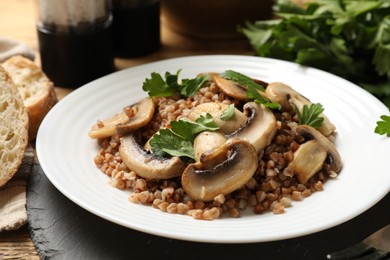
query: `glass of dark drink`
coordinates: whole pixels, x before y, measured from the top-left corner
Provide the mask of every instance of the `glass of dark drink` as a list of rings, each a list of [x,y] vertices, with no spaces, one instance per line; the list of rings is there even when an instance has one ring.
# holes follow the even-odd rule
[[[114,58],[112,36],[112,25],[111,0],[70,0],[64,1],[42,0],[37,0],[38,14],[37,30],[42,69],[53,82],[56,86],[76,88],[81,86],[91,81],[114,71]]]

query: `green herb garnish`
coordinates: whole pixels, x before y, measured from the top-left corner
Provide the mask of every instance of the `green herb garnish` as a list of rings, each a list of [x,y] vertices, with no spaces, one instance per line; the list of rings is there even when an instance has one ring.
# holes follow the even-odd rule
[[[224,121],[227,121],[233,117],[234,117],[235,113],[235,109],[234,104],[230,104],[227,109],[222,112],[220,116],[220,119]]]
[[[343,77],[361,86],[390,106],[390,0],[372,0],[368,1],[348,0],[317,0],[308,2],[302,7],[289,0],[277,0],[274,5],[275,15],[278,19],[248,23],[239,29],[247,38],[258,56],[269,57],[291,61],[304,65],[318,68]]]
[[[317,128],[321,127],[322,124],[324,120],[324,118],[320,116],[323,111],[324,111],[323,106],[319,103],[314,103],[310,105],[310,108],[308,105],[304,105],[301,113],[298,108],[294,103],[294,109],[297,115],[298,119],[298,123],[301,125],[308,125]]]
[[[178,70],[176,74],[172,74],[168,72],[165,73],[164,79],[160,74],[155,72],[151,73],[151,78],[145,79],[142,89],[148,93],[152,97],[162,97],[173,96],[179,94],[183,95],[188,97],[194,95],[203,85],[207,81],[208,77],[207,75],[202,75],[192,79],[183,79],[179,84],[179,75],[182,70]]]
[[[380,117],[382,120],[377,122],[377,125],[375,129],[375,133],[382,135],[387,135],[387,137],[390,137],[390,116],[383,115]]]
[[[281,108],[280,104],[276,103],[277,102],[272,102],[265,97],[260,94],[257,90],[251,86],[249,86],[247,91],[248,99],[253,100],[257,103],[259,104],[263,104],[264,106],[269,108],[271,109],[275,109],[279,110]]]
[[[206,130],[211,131],[215,131],[219,129],[215,122],[210,114],[206,114],[206,116],[200,116],[195,122],[188,120],[184,120],[173,121],[170,123],[171,127],[170,129],[162,129],[151,138],[150,143],[152,150],[156,155],[163,156],[172,156],[185,157],[189,158],[194,159],[193,142],[197,134]]]

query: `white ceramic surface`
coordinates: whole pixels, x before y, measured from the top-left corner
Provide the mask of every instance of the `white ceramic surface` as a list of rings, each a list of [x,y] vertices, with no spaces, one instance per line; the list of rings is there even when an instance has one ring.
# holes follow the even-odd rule
[[[344,222],[360,214],[372,206],[390,191],[390,169],[389,164],[390,138],[374,134],[374,129],[381,114],[389,114],[387,108],[378,100],[354,84],[325,72],[288,62],[257,57],[226,55],[213,55],[176,58],[152,63],[120,71],[87,84],[68,95],[51,110],[40,127],[36,144],[39,161],[49,180],[67,197],[82,207],[103,218],[126,227],[157,235],[184,240],[222,243],[237,243],[271,241],[295,237],[323,230]],[[286,209],[286,214],[276,215],[269,213],[260,215],[248,214],[238,218],[226,218],[210,221],[199,221],[187,216],[164,213],[149,206],[138,205],[128,202],[129,191],[122,191],[111,187],[108,183],[108,177],[101,173],[94,164],[93,159],[98,150],[96,142],[88,137],[89,128],[99,119],[107,118],[120,111],[124,106],[132,103],[147,95],[142,90],[142,82],[153,72],[165,73],[167,71],[175,73],[178,69],[182,69],[180,78],[190,78],[201,72],[220,72],[231,69],[268,82],[279,81],[289,84],[314,102],[321,102],[325,109],[325,113],[336,126],[338,134],[336,144],[344,164],[341,174],[334,180],[328,181],[324,186],[324,191],[316,193],[300,202],[293,202],[292,207]]]

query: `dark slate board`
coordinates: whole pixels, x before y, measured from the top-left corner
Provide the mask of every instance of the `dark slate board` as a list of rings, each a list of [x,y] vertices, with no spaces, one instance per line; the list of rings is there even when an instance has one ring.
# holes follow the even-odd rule
[[[44,259],[156,259],[161,256],[165,259],[284,259],[326,259],[326,254],[354,244],[378,229],[390,223],[390,193],[376,205],[357,217],[345,223],[321,232],[297,238],[273,242],[245,244],[222,244],[200,243],[176,240],[147,234],[126,228],[97,217],[72,202],[59,192],[49,181],[38,164],[36,163],[30,176],[27,195],[27,208],[29,223],[29,230],[40,256]]]

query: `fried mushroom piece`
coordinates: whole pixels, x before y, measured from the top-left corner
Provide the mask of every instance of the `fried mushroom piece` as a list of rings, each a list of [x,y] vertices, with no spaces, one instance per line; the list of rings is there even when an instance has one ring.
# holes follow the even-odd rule
[[[292,112],[294,109],[293,105],[297,106],[297,107],[301,113],[304,105],[310,106],[312,104],[311,101],[289,86],[283,83],[279,82],[271,82],[267,87],[265,92],[267,97],[273,102],[279,103],[284,111]],[[328,136],[332,134],[336,128],[324,114],[320,114],[324,119],[322,126],[318,129],[323,135]]]
[[[111,118],[102,121],[96,125],[94,125],[89,133],[90,138],[98,139],[112,136],[116,134],[124,135],[125,134],[138,129],[146,125],[152,118],[155,111],[155,103],[151,98],[147,97],[132,105],[130,107],[134,114],[130,117],[124,112],[118,114]]]
[[[183,189],[192,199],[200,201],[212,201],[217,195],[222,194],[226,195],[246,184],[253,175],[258,166],[258,159],[256,150],[249,142],[235,138],[229,140],[222,146],[209,152],[204,153],[201,157],[200,161],[189,165],[182,174],[181,180]]]
[[[176,157],[166,158],[158,156],[154,154],[150,154],[139,145],[137,141],[136,135],[133,133],[131,133],[121,138],[121,143],[119,148],[119,152],[121,157],[123,161],[129,169],[133,170],[138,175],[146,179],[154,180],[157,179],[167,179],[175,177],[180,176],[185,169],[186,165],[180,158]]]
[[[305,141],[294,154],[294,159],[289,166],[292,167],[301,183],[305,183],[309,179],[322,168],[323,164],[325,163],[329,164],[328,170],[337,173],[341,172],[342,166],[341,158],[334,144],[325,136],[313,127],[306,125],[298,125],[293,130],[297,136],[302,136],[305,140]]]

